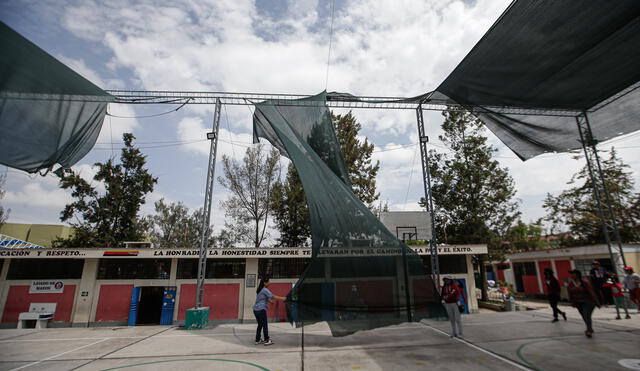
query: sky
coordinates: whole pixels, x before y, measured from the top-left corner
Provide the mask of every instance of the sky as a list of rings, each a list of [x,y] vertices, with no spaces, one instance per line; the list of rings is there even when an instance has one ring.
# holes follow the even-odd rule
[[[0,0],[0,20],[103,89],[243,92],[266,93],[314,94],[326,90],[373,96],[415,96],[435,89],[465,56],[508,6],[508,0],[479,0],[471,1],[427,0],[366,1],[362,0],[258,0],[110,1]],[[139,117],[170,111],[178,106],[111,104],[95,148],[73,168],[89,181],[96,172],[92,165],[118,156],[123,132],[132,132],[158,182],[142,209],[143,214],[153,213],[153,202],[162,199],[183,203],[193,210],[203,205],[209,145],[205,135],[212,125],[213,105],[189,105],[169,114],[151,118]],[[424,194],[414,111],[354,109],[353,113],[362,126],[360,135],[375,144],[374,158],[382,164],[376,181],[381,200],[388,203],[391,210],[406,211],[420,209],[416,201]],[[523,219],[526,223],[546,215],[541,203],[548,192],[556,194],[567,188],[567,182],[585,163],[569,154],[546,154],[523,163],[488,130],[489,142],[497,148],[496,158],[514,178]],[[8,222],[58,224],[60,212],[72,199],[69,193],[59,188],[56,177],[33,175],[0,166],[0,172],[7,172],[6,192],[2,205],[11,209]],[[222,110],[218,159],[225,155],[240,160],[252,141],[251,126],[252,106],[225,106]],[[629,167],[637,186],[640,182],[640,137],[637,133],[599,145],[604,151],[614,146]],[[440,112],[426,112],[425,118],[432,149],[448,151],[437,138],[442,120]],[[220,204],[229,194],[216,182],[211,220],[216,231],[224,226],[224,212]],[[219,160],[215,177],[222,173]],[[281,161],[285,171],[287,159]]]

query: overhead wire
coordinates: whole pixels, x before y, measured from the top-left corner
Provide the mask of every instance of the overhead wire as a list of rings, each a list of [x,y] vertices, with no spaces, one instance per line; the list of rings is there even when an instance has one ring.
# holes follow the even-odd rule
[[[406,211],[408,196],[411,186],[412,176],[414,169],[415,164],[415,160],[417,156],[417,152],[418,147],[416,146],[414,149],[413,159],[412,160],[410,173],[408,182],[407,186],[407,190],[405,196],[404,204],[403,207]]]
[[[325,91],[327,90],[328,86],[329,70],[330,66],[331,54],[332,45],[333,31],[334,16],[335,4],[335,0],[332,1],[331,12],[331,20],[330,27],[328,55],[325,82]]]
[[[227,113],[226,105],[223,105],[225,113],[226,123],[229,135],[231,147],[232,147],[232,152],[234,160],[236,158],[235,149],[233,141],[232,134],[230,127],[228,116],[228,111]]]
[[[150,118],[157,117],[169,114],[176,112],[190,102],[194,98],[188,97],[182,104],[176,108],[171,110],[155,114],[135,116],[125,116],[115,115],[111,114],[107,109],[106,115],[111,117],[118,118],[127,119]],[[185,99],[186,98],[181,98],[179,99],[174,100],[176,101],[181,101]]]

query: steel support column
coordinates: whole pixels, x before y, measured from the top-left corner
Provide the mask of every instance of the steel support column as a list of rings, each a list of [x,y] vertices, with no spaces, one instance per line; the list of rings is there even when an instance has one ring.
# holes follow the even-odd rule
[[[606,184],[599,157],[596,146],[598,141],[593,136],[590,123],[586,112],[579,116],[576,116],[576,120],[584,153],[596,203],[598,215],[601,222],[604,238],[609,251],[611,261],[614,267],[619,278],[625,277],[623,269],[626,265],[621,239],[616,218],[611,203],[611,197]]]
[[[439,270],[439,263],[436,239],[435,226],[435,216],[432,199],[430,174],[428,165],[429,159],[427,144],[428,142],[428,137],[425,133],[422,105],[419,105],[416,111],[417,115],[417,122],[419,138],[419,143],[421,155],[421,162],[422,168],[425,199],[427,210],[430,215],[430,221],[431,237],[429,241],[431,265],[431,272],[433,280],[437,288],[440,289]]]
[[[206,264],[208,244],[207,237],[209,234],[211,209],[213,188],[218,139],[219,126],[221,113],[221,104],[220,99],[217,99],[215,107],[213,123],[213,132],[207,133],[207,137],[211,142],[209,157],[207,177],[205,192],[205,198],[203,212],[203,217],[201,229],[201,237],[199,251],[198,271],[196,293],[195,308],[200,308],[202,305],[204,290],[204,282],[206,275]]]

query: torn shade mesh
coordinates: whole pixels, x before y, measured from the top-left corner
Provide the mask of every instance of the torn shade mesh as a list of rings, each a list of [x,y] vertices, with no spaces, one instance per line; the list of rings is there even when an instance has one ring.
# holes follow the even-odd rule
[[[316,101],[317,105],[293,106],[290,102],[266,101],[255,105],[254,122],[254,135],[268,140],[292,161],[300,177],[309,209],[312,235],[312,260],[290,293],[288,299],[289,320],[300,322],[329,321],[334,335],[348,334],[357,331],[413,320],[445,316],[438,293],[421,257],[396,238],[352,192],[339,144],[333,128],[329,111],[325,103],[326,92],[306,99]]]
[[[106,111],[107,103],[114,100],[112,96],[90,82],[5,25],[0,21],[0,104],[0,163],[5,165],[32,173],[44,169],[50,169],[57,164],[66,167],[72,166],[85,156],[94,145],[100,132]]]

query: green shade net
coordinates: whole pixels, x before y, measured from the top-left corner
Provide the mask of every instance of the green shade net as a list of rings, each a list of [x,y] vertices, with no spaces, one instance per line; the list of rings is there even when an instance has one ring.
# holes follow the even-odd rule
[[[289,295],[289,315],[291,320],[307,323],[318,321],[328,321],[335,336],[356,331],[425,318],[443,317],[444,313],[439,296],[421,258],[392,234],[352,192],[345,165],[326,104],[326,92],[315,96],[292,102],[274,100],[256,103],[254,117],[254,137],[267,139],[293,162],[302,183],[309,210],[312,235],[312,259],[309,265]]]
[[[588,115],[595,139],[602,141],[640,130],[640,0],[547,1],[515,0],[471,51],[426,101],[459,103],[478,116],[495,134],[523,160],[548,152],[562,152],[580,148],[581,144],[575,117],[583,112]]]
[[[50,169],[57,164],[63,167],[70,167],[87,154],[97,140],[106,112],[107,103],[114,100],[112,96],[90,82],[5,25],[0,22],[0,102],[0,164],[30,172],[36,172],[42,169]]]

